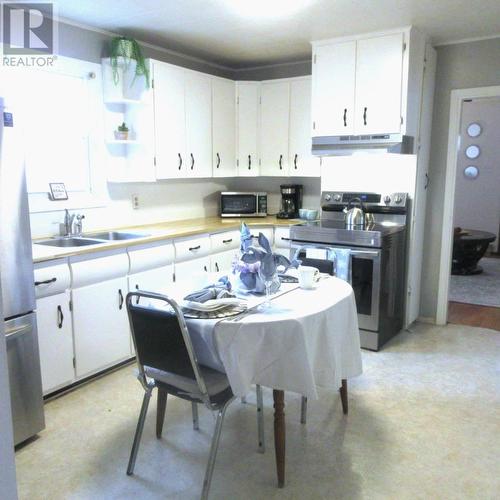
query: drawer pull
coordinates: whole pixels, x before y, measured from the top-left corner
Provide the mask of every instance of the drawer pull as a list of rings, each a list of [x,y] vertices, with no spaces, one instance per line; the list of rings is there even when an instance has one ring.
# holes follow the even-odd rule
[[[228,243],[232,242],[233,240],[231,237],[230,239],[224,240],[221,242],[225,244]]]
[[[286,241],[290,241],[290,238],[285,237],[281,237],[282,240]]]
[[[119,300],[119,309],[121,310],[123,308],[124,300],[123,294],[121,289],[118,290]]]
[[[57,279],[58,278],[54,277],[53,278],[42,281],[35,281],[34,284],[36,286],[47,284],[49,284],[53,283],[57,281]]]
[[[59,329],[61,329],[63,325],[64,317],[61,306],[59,304],[57,307],[57,325]]]
[[[197,245],[199,246],[191,247],[190,246],[189,251],[193,251],[197,250],[201,248],[201,245]]]

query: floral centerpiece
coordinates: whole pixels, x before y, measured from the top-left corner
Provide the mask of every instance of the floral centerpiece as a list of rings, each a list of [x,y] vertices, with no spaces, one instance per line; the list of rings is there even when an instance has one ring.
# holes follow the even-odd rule
[[[258,240],[259,246],[252,246],[252,236],[248,227],[245,223],[242,223],[240,233],[241,244],[240,247],[241,254],[240,258],[233,263],[233,273],[238,277],[236,285],[238,289],[259,294],[266,293],[267,296],[278,291],[280,287],[281,283],[278,277],[278,267],[283,267],[283,272],[292,267],[296,267],[300,264],[297,260],[292,262],[284,256],[280,254],[273,253],[269,242],[263,233],[259,233]]]

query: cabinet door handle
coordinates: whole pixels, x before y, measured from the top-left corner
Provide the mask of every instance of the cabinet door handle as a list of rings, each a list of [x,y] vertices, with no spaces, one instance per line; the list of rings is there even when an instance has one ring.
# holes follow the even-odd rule
[[[281,240],[288,241],[290,241],[290,238],[285,237],[281,237]]]
[[[279,161],[279,167],[281,171],[283,169],[282,164],[282,160],[283,156],[284,155],[280,154]]]
[[[298,167],[297,168],[297,164],[298,154],[295,154],[294,159],[294,167],[296,171]]]
[[[217,161],[216,168],[218,169],[220,166],[220,157],[219,153],[216,153]]]
[[[347,108],[344,109],[343,119],[344,127],[348,126],[347,125]],[[366,108],[365,109],[366,111]]]
[[[54,277],[53,278],[42,281],[36,281],[34,282],[34,286],[36,286],[53,283],[57,281],[57,279],[58,278]]]
[[[205,264],[204,269],[205,270],[203,271],[208,272],[207,266]]]
[[[140,298],[138,295],[136,298],[136,305],[139,304]],[[135,288],[138,292],[139,288],[139,285],[137,284],[136,283]]]
[[[231,237],[230,239],[224,240],[222,240],[222,243],[229,243],[233,241],[233,240]]]
[[[367,123],[367,107],[364,108],[363,117],[364,124],[366,127]]]
[[[57,307],[57,325],[59,329],[61,329],[63,325],[64,317],[61,306],[59,304]]]
[[[248,168],[250,171],[251,167],[251,155],[248,155]]]
[[[428,173],[425,173],[425,180],[426,178],[424,189],[427,189],[429,185],[429,177]]]
[[[198,246],[192,247],[189,248],[189,251],[192,251],[200,249],[201,247],[199,244]]]
[[[194,157],[192,153],[190,153],[191,159],[191,169],[192,171],[194,167],[195,161]]]
[[[215,264],[216,271],[219,272],[219,267],[217,261]]]
[[[181,170],[182,165],[183,161],[182,163],[182,157],[180,153],[178,153],[179,161],[178,169]]]
[[[121,289],[118,290],[119,300],[119,309],[121,310],[123,308],[124,300],[123,294]]]

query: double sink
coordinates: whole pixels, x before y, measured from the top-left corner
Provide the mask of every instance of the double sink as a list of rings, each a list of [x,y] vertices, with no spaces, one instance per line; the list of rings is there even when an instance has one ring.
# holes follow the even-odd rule
[[[66,248],[79,247],[93,245],[104,244],[110,241],[132,240],[150,236],[149,234],[124,232],[118,231],[105,231],[103,232],[92,233],[79,237],[57,237],[41,241],[36,241],[36,245],[54,246],[52,247]]]

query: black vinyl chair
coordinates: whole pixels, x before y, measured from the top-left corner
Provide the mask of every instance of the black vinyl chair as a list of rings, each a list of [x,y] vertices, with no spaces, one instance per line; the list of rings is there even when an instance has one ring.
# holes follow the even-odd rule
[[[194,427],[197,428],[197,404],[202,403],[209,409],[218,413],[204,480],[201,499],[207,499],[214,468],[225,412],[230,403],[235,399],[226,375],[198,363],[181,309],[175,301],[164,295],[147,292],[137,291],[127,294],[126,303],[136,353],[139,372],[138,379],[145,391],[127,470],[128,476],[133,473],[150,398],[154,388],[158,388],[158,402],[156,426],[157,438],[161,437],[168,393],[192,402]],[[158,308],[141,305],[141,299],[158,301],[164,307]]]

